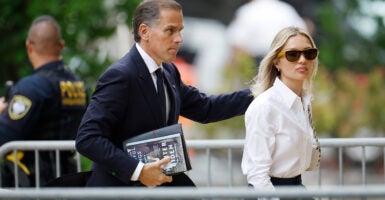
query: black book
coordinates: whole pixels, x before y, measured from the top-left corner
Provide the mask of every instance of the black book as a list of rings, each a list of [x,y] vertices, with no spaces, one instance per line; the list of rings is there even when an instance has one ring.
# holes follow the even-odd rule
[[[167,175],[173,175],[187,171],[192,169],[191,166],[186,146],[182,128],[181,124],[175,124],[141,134],[137,136],[128,139],[123,142],[123,148],[127,151],[128,155],[135,159],[139,160],[144,163],[155,162],[160,160],[166,156],[171,157],[171,161],[163,167],[164,173]]]

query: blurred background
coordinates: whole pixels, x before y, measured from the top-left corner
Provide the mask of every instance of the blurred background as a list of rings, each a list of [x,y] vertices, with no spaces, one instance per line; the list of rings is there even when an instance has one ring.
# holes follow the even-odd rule
[[[381,0],[286,0],[281,2],[280,7],[290,8],[292,12],[299,15],[304,25],[313,36],[320,51],[319,59],[320,63],[319,70],[315,80],[315,99],[313,103],[314,122],[319,136],[326,138],[361,137],[383,137],[385,130],[385,17],[385,2]],[[63,37],[66,43],[63,58],[69,67],[84,78],[91,93],[98,78],[108,66],[126,53],[134,43],[131,33],[131,19],[134,10],[141,0],[96,0],[92,1],[80,0],[0,0],[0,96],[4,95],[4,83],[8,80],[16,81],[33,72],[25,51],[25,41],[28,29],[33,19],[40,15],[49,14],[57,19],[62,28]],[[252,33],[261,32],[261,36],[255,34],[248,37],[247,42],[271,43],[269,31],[275,24],[288,20],[285,16],[269,22],[281,13],[277,7],[257,11],[247,10],[245,6],[250,0],[178,0],[183,7],[185,28],[183,32],[184,43],[175,62],[180,70],[185,83],[196,86],[203,92],[211,94],[226,92],[248,87],[252,78],[256,73],[259,60],[263,53],[257,54],[242,48],[230,29],[245,11],[261,17],[264,24],[255,22],[253,18],[249,17],[250,22],[238,20],[244,22],[244,28],[234,28],[245,31],[255,25]],[[245,135],[243,115],[229,120],[205,125],[194,123],[181,117],[187,139],[243,139]],[[381,171],[383,161],[380,150],[374,148],[366,151],[373,171]],[[353,167],[360,158],[354,150],[345,151]],[[332,159],[335,155],[326,151],[323,155]],[[199,164],[195,164],[195,173],[199,173]],[[235,158],[240,162],[241,152]],[[274,0],[261,0],[267,2],[277,2]]]

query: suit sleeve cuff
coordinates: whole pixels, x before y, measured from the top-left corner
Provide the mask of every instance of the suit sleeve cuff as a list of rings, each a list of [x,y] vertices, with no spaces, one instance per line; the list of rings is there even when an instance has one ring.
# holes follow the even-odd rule
[[[139,180],[139,176],[141,172],[144,165],[144,163],[140,162],[139,162],[133,174],[134,175],[132,175],[130,180],[133,181],[137,181]]]

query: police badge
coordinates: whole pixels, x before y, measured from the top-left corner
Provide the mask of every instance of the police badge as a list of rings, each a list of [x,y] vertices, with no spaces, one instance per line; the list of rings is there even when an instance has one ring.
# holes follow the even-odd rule
[[[27,114],[30,109],[32,105],[32,104],[31,100],[24,96],[20,95],[14,95],[9,105],[8,112],[11,120],[18,120],[22,118]]]

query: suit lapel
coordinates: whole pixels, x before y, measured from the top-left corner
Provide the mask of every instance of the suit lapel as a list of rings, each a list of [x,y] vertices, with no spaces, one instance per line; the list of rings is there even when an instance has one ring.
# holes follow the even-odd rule
[[[168,64],[164,63],[163,63],[165,79],[166,86],[170,103],[169,119],[167,123],[168,124],[173,124],[177,122],[178,118],[178,116],[176,116],[176,86],[169,71],[168,70]]]
[[[155,87],[151,76],[146,65],[143,60],[135,46],[130,51],[131,56],[135,63],[135,67],[137,71],[138,74],[137,79],[138,79],[137,83],[139,84],[140,90],[140,91],[144,97],[145,101],[149,107],[149,108],[158,124],[161,128],[163,125],[161,116],[160,112],[161,113],[160,101],[157,95]]]

